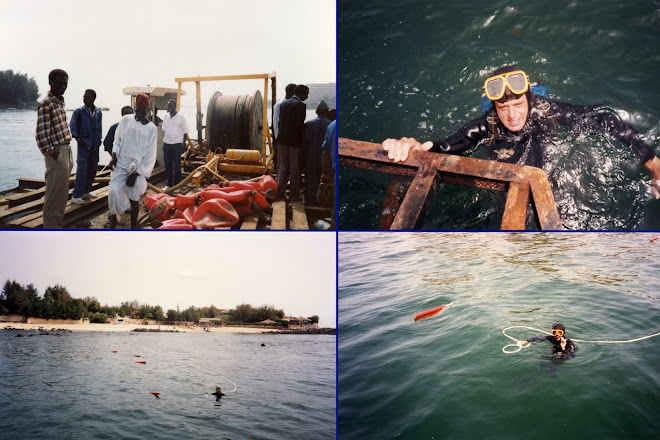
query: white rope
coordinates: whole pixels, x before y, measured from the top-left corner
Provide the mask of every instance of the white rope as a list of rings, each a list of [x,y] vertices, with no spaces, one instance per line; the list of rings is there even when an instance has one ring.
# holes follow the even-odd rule
[[[506,328],[502,332],[506,337],[516,342],[515,344],[510,344],[503,346],[502,351],[507,354],[516,353],[523,348],[529,347],[532,344],[523,340],[519,340],[505,333],[507,330],[516,328],[527,329],[549,335],[551,334],[546,331],[526,326],[511,326]],[[610,344],[619,344],[636,342],[654,337],[660,335],[660,331],[658,333],[629,340],[618,341],[602,340],[600,341],[592,340],[571,339],[575,342]],[[513,351],[507,351],[508,347],[517,347],[517,350]]]
[[[545,334],[549,334],[548,332],[531,327],[525,326],[511,326],[506,328],[502,331],[505,336],[510,339],[516,342],[515,344],[511,344],[505,345],[502,349],[503,352],[507,354],[517,353],[523,348],[529,347],[531,344],[521,340],[515,338],[506,334],[507,330],[515,328],[520,328],[527,329],[539,332]],[[517,350],[513,351],[507,351],[507,347],[517,347]]]

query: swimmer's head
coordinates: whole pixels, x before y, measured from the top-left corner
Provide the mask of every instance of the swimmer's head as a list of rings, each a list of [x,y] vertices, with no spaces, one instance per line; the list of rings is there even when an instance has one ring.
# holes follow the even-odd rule
[[[221,388],[220,387],[216,387],[216,392],[221,392]]]
[[[557,321],[553,324],[551,333],[556,339],[560,339],[564,336],[565,332],[565,326]]]
[[[527,121],[530,108],[531,98],[531,92],[527,75],[514,65],[504,66],[494,71],[492,75],[487,79],[484,87],[487,97],[492,101],[498,117],[504,126],[512,132],[518,132],[524,127]],[[512,72],[519,72],[505,79],[502,75]],[[489,87],[489,81],[495,79],[497,80]],[[512,84],[515,90],[511,90]],[[500,97],[497,99],[491,99],[494,97]],[[490,95],[491,92],[496,95]]]
[[[531,99],[531,91],[528,77],[517,65],[508,65],[496,69],[486,81],[485,90],[489,99],[494,102],[504,103],[511,100],[520,99],[523,95],[527,96],[528,100]],[[508,77],[506,82],[503,77],[493,83],[492,87],[487,84],[494,78],[512,72],[520,72],[520,74]],[[496,99],[492,99],[488,92],[496,93],[496,97],[502,93],[502,87],[504,95]],[[516,90],[511,90],[512,86]]]

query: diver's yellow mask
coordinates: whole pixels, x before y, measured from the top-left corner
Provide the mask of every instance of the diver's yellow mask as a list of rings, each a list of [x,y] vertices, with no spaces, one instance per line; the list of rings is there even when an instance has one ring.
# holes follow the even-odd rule
[[[551,330],[551,335],[555,337],[563,337],[564,333],[564,331],[556,328]]]
[[[520,95],[528,91],[530,85],[528,76],[521,70],[518,70],[493,76],[487,79],[484,84],[484,90],[486,97],[492,101],[496,101],[502,98],[505,94],[505,88],[508,87],[515,95]]]

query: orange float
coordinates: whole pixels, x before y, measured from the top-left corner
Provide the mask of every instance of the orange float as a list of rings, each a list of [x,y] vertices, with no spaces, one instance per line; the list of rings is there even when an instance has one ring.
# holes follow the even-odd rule
[[[197,229],[214,229],[220,227],[230,227],[238,223],[239,216],[235,208],[227,201],[220,198],[216,198],[204,202],[196,209],[191,218],[193,226]]]
[[[158,229],[169,230],[192,230],[193,226],[184,218],[174,218],[176,219],[171,219],[163,221],[161,225]]]
[[[436,307],[422,312],[420,312],[414,315],[414,320],[416,321],[434,316],[444,309],[447,305],[443,305],[443,306]]]

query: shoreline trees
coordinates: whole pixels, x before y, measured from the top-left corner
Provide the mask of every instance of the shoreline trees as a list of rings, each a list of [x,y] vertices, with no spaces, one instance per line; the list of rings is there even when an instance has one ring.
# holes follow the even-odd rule
[[[33,109],[37,108],[39,93],[37,84],[34,78],[28,78],[27,74],[15,73],[11,70],[0,71],[0,108],[10,108]]]
[[[156,321],[165,321],[165,313],[160,305],[153,306],[146,304],[141,304],[137,301],[124,301],[118,306],[101,305],[97,298],[88,296],[82,299],[73,298],[65,287],[58,284],[47,287],[42,298],[32,284],[24,286],[13,280],[7,280],[0,293],[0,315],[21,315],[27,317],[50,319],[69,319],[78,320],[82,318],[87,318],[92,322],[102,323],[117,316]],[[223,311],[212,305],[208,307],[198,307],[192,306],[182,311],[171,309],[167,311],[167,321],[178,321],[199,322],[199,318],[223,318],[224,322],[250,324],[270,319],[279,323],[285,316],[284,311],[271,305],[265,305],[258,307],[254,307],[248,304],[242,304],[228,311]],[[318,323],[318,316],[314,315],[313,319]]]

